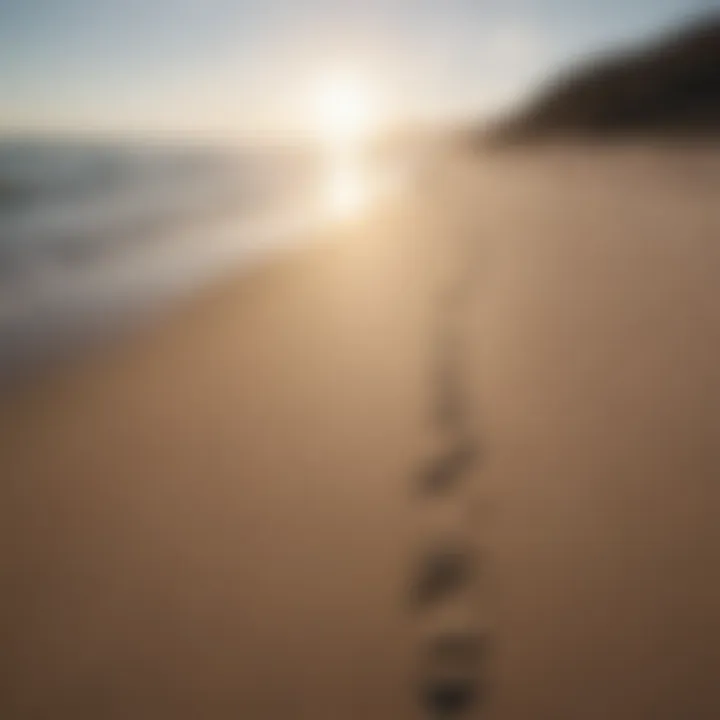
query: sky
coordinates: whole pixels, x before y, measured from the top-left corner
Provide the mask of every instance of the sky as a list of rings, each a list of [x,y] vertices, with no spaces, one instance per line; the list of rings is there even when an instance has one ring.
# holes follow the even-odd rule
[[[242,138],[263,136],[292,137],[311,131],[311,92],[318,78],[339,68],[370,88],[378,109],[388,124],[440,122],[486,116],[506,109],[563,66],[587,54],[623,45],[666,29],[695,11],[710,8],[713,0],[0,0],[0,130],[54,133],[171,134]]]

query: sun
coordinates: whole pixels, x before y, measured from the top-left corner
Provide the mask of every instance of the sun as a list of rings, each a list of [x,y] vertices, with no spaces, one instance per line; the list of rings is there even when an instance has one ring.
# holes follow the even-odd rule
[[[319,79],[314,92],[315,122],[320,141],[324,144],[334,148],[355,149],[369,141],[377,131],[379,117],[377,101],[368,82],[359,75],[345,71],[333,71]]]

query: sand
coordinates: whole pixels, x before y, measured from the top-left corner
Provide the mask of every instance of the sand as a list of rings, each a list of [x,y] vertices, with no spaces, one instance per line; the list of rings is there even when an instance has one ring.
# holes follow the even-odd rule
[[[487,453],[472,477],[477,542],[487,556],[480,603],[494,633],[492,718],[552,720],[710,720],[720,714],[715,668],[720,666],[719,506],[720,308],[720,156],[717,151],[627,148],[501,154],[458,163],[446,177],[425,177],[413,191],[287,258],[203,294],[158,324],[5,395],[0,406],[0,553],[3,587],[0,716],[5,720],[217,718],[345,720],[418,717],[411,685],[417,634],[405,601],[410,556],[418,546],[421,509],[409,492],[419,465],[443,446],[429,416],[438,296],[458,269],[470,270],[475,282],[462,310],[462,372],[466,398]]]

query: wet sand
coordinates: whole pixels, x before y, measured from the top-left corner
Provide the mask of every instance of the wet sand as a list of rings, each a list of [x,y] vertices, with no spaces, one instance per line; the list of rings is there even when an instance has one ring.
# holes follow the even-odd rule
[[[487,452],[472,478],[477,542],[488,557],[480,601],[494,635],[492,718],[538,720],[716,718],[720,712],[715,669],[720,663],[719,502],[720,308],[720,154],[617,148],[611,151],[552,151],[484,157],[453,169],[449,178],[429,178],[409,196],[282,262],[204,294],[161,325],[4,397],[0,409],[0,553],[3,586],[0,715],[6,719],[207,718],[416,718],[411,682],[417,633],[404,603],[410,556],[417,549],[420,508],[409,492],[418,466],[443,446],[428,416],[433,396],[432,352],[438,297],[459,270],[470,268],[475,282],[462,311],[462,370],[467,401]]]

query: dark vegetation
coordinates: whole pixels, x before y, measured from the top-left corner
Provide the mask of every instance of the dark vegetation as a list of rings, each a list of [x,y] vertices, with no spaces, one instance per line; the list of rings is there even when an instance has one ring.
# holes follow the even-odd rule
[[[644,47],[602,58],[565,74],[555,80],[517,114],[494,127],[489,134],[494,141],[532,140],[566,136],[605,137],[654,134],[696,136],[720,135],[720,15],[713,15]]]

